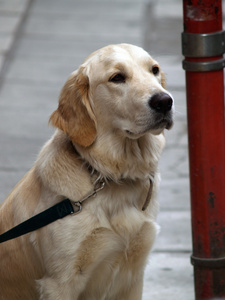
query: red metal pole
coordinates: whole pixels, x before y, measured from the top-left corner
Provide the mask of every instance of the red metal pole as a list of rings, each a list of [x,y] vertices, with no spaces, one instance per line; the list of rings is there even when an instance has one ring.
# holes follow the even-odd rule
[[[189,153],[192,219],[193,250],[192,261],[194,266],[195,288],[196,300],[217,299],[225,299],[225,127],[224,104],[224,86],[223,67],[213,68],[209,71],[199,71],[195,63],[222,61],[222,54],[214,56],[195,57],[188,53],[185,55],[186,71],[186,79],[188,120]],[[221,0],[183,0],[184,16],[184,34],[188,33],[192,37],[200,36],[222,31],[222,11]],[[192,63],[195,64],[192,70]]]

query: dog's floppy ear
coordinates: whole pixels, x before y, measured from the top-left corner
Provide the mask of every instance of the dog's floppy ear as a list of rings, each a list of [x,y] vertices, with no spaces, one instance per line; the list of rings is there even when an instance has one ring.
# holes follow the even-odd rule
[[[97,133],[96,128],[96,119],[90,104],[88,93],[89,85],[89,81],[87,76],[83,72],[82,66],[78,71],[73,72],[66,82],[61,92],[59,100],[59,104],[57,110],[53,112],[50,118],[49,122],[55,127],[57,127],[65,132],[73,142],[85,147],[89,146],[95,141]]]

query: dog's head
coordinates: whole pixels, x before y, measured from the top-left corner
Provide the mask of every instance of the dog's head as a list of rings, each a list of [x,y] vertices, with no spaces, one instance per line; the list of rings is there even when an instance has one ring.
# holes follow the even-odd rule
[[[50,120],[51,124],[67,133],[71,140],[76,144],[86,147],[91,145],[99,134],[108,134],[111,132],[115,132],[119,135],[132,139],[136,139],[149,132],[153,134],[160,134],[165,128],[168,129],[173,125],[173,101],[172,97],[165,89],[165,79],[164,74],[161,70],[159,64],[146,52],[143,49],[136,46],[125,44],[118,45],[110,45],[95,52],[89,56],[77,71],[73,72],[65,84],[61,92],[58,109],[51,115]]]

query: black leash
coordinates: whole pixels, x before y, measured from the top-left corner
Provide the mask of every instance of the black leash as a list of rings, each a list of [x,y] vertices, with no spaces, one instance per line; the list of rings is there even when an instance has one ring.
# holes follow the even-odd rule
[[[68,215],[71,214],[75,213],[74,208],[70,200],[66,199],[61,202],[38,214],[34,216],[20,224],[14,227],[1,235],[0,236],[0,243],[10,240],[30,232],[34,231],[43,227],[59,219],[63,218]],[[77,212],[80,211],[79,209]]]
[[[68,215],[72,214],[76,214],[82,211],[82,203],[86,200],[92,197],[96,196],[97,192],[103,189],[105,185],[105,181],[99,176],[94,183],[94,190],[89,194],[79,201],[72,201],[68,198],[57,204],[38,214],[23,222],[4,233],[0,235],[0,244],[7,241],[18,237],[41,228],[59,219],[61,219]]]

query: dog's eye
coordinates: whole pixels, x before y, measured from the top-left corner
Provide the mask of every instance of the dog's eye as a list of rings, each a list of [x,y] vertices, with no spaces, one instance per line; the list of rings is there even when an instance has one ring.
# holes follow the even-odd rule
[[[154,75],[158,75],[159,73],[159,67],[157,66],[153,66],[152,68],[152,72]]]
[[[109,79],[110,82],[117,83],[125,83],[125,79],[126,79],[124,75],[120,73],[117,74],[113,76],[113,77]]]

